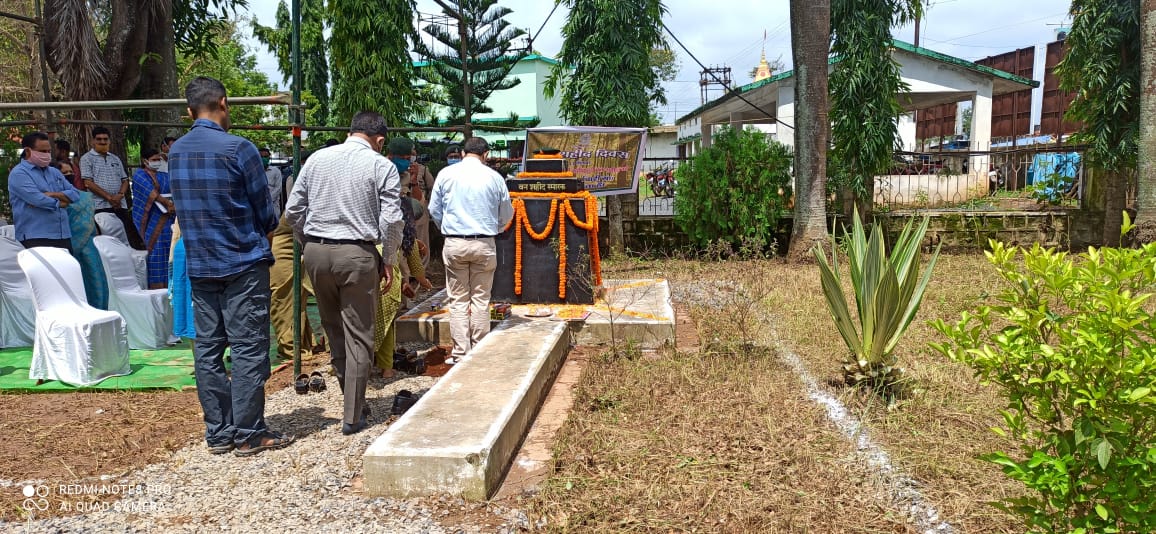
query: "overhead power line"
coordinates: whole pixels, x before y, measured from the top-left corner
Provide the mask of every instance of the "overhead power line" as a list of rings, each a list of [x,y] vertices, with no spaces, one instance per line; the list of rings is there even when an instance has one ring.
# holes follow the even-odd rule
[[[793,126],[782,121],[759,106],[746,99],[742,94],[737,92],[721,80],[711,71],[711,76],[715,78],[715,81],[726,88],[729,94],[732,93],[738,98],[745,103],[766,116],[766,117],[787,128],[794,130]],[[667,33],[679,46],[693,60],[705,71],[709,70],[681,41],[670,29],[664,22],[659,21],[663,28]]]

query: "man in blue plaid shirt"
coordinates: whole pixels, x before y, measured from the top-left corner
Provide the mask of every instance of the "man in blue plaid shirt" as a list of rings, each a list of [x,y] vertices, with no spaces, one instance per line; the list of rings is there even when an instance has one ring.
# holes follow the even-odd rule
[[[249,456],[265,450],[287,447],[295,438],[270,431],[265,424],[265,384],[270,374],[269,269],[273,261],[269,237],[277,225],[264,167],[257,149],[249,140],[226,133],[230,123],[226,91],[219,80],[199,76],[185,87],[190,114],[196,119],[188,133],[172,144],[169,156],[170,181],[187,253],[187,268],[191,283],[196,339],[194,350],[197,393],[205,416],[207,445],[213,454],[233,452],[238,456]],[[231,347],[231,377],[223,363],[226,346]]]

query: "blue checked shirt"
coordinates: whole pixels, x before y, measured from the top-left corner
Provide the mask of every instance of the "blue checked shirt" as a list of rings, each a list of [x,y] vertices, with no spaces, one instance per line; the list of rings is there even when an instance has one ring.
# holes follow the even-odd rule
[[[209,120],[197,119],[187,134],[178,139],[170,149],[168,162],[173,199],[185,244],[188,274],[192,278],[224,278],[241,272],[260,262],[274,262],[267,235],[277,227],[264,166],[256,147],[246,139],[226,133],[223,128]]]

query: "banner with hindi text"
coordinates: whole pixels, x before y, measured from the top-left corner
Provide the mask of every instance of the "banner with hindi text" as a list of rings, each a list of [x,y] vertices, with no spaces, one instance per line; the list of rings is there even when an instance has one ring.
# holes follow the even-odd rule
[[[528,129],[523,162],[537,150],[549,148],[560,150],[574,175],[584,182],[586,190],[597,196],[603,196],[636,192],[646,145],[647,128],[583,127],[547,127]]]

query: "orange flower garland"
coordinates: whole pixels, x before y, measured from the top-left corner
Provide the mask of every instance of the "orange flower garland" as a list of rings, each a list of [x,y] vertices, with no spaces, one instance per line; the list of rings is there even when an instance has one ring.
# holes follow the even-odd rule
[[[569,171],[564,171],[562,172],[520,172],[515,176],[518,178],[573,178],[574,174]]]
[[[575,193],[546,193],[510,192],[515,215],[502,231],[515,227],[515,251],[514,288],[517,295],[522,295],[522,228],[524,227],[532,239],[539,240],[545,239],[552,233],[556,216],[559,230],[559,299],[565,299],[567,282],[566,269],[565,221],[568,217],[576,227],[587,231],[591,256],[591,268],[593,272],[595,286],[600,286],[602,282],[598,238],[598,208],[597,199],[586,190]],[[544,199],[551,199],[551,209],[545,229],[541,232],[535,232],[526,212],[524,198]],[[579,220],[571,205],[573,199],[585,200],[586,221]]]

